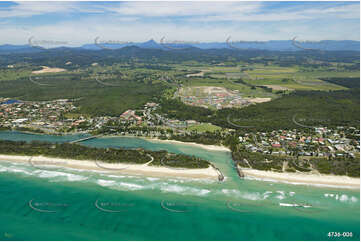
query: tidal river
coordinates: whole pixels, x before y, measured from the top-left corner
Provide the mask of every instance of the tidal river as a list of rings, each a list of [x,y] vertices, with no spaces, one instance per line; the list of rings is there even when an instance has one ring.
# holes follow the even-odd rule
[[[0,208],[0,240],[360,240],[360,191],[335,188],[300,185],[258,180],[248,178],[241,180],[234,169],[230,153],[221,151],[211,151],[190,145],[159,143],[138,138],[110,137],[85,141],[81,144],[96,147],[115,147],[134,148],[139,147],[150,150],[166,150],[170,152],[197,156],[210,161],[220,169],[226,178],[224,182],[196,179],[164,178],[118,175],[78,170],[67,168],[41,168],[19,163],[0,162],[0,196],[2,202]],[[0,133],[0,139],[5,140],[64,142],[81,138],[81,136],[60,136],[38,135],[7,131]]]

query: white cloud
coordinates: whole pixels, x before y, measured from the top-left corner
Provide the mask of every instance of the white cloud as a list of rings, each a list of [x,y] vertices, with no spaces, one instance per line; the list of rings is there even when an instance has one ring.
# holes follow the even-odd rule
[[[26,28],[20,26],[16,21],[11,25],[12,18],[8,18],[5,22],[0,20],[1,27],[0,44],[10,43],[17,44],[25,44],[31,36],[38,40],[65,41],[73,46],[93,42],[98,35],[103,40],[141,42],[152,38],[158,42],[164,36],[169,40],[211,42],[215,41],[224,42],[228,36],[232,36],[232,41],[245,40],[269,40],[290,39],[296,35],[309,40],[336,39],[348,39],[359,40],[359,23],[355,19],[359,21],[359,4],[337,6],[329,4],[311,8],[310,7],[294,6],[270,10],[263,6],[267,3],[261,2],[252,3],[248,2],[213,2],[209,3],[205,2],[142,2],[102,4],[96,3],[90,6],[75,2],[22,2],[6,11],[0,10],[0,17],[12,16],[15,18],[52,13],[67,12],[71,13],[88,12],[98,12],[106,14],[81,16],[74,21],[65,13],[63,20],[55,22],[50,21],[32,26],[30,17]]]
[[[191,16],[214,15],[218,16],[222,15],[233,14],[239,14],[248,13],[256,11],[260,8],[261,4],[260,2],[253,2],[255,3],[247,2],[126,2],[118,4],[120,6],[107,8],[107,9],[123,15],[130,15],[160,17],[172,17],[179,16],[177,17]]]
[[[189,21],[273,21],[296,20],[308,19],[331,18],[337,17],[341,19],[353,18],[358,19],[360,16],[359,3],[344,5],[335,6],[331,4],[323,5],[307,5],[295,7],[288,3],[289,7],[269,10],[268,11],[266,2],[170,2],[125,2],[118,5],[104,8],[118,14],[129,16],[156,17],[187,17]]]
[[[23,2],[16,2],[16,4],[4,9],[0,10],[0,18],[19,17],[29,17],[39,15],[55,13],[67,13],[71,12],[75,13],[80,12],[97,13],[101,13],[105,11],[98,9],[83,5],[76,2],[71,2],[67,1],[59,2],[56,1],[52,2],[41,2],[43,1],[35,2],[27,2],[21,1]],[[0,4],[1,6],[1,1]]]
[[[109,19],[88,18],[77,22],[65,21],[60,23],[29,27],[25,30],[19,27],[15,28],[8,25],[1,26],[0,44],[25,44],[32,35],[36,41],[42,40],[67,42],[70,46],[78,46],[85,43],[94,43],[94,39],[99,36],[102,41],[135,42],[147,41],[152,38],[158,42],[164,35],[168,41],[215,42],[224,42],[228,36],[232,36],[232,41],[247,40],[271,40],[290,39],[296,36],[304,40],[311,40],[334,39],[336,40],[347,39],[359,40],[359,30],[357,26],[353,25],[342,26],[342,23],[329,25],[326,29],[322,26],[312,25],[306,25],[295,23],[285,23],[281,25],[269,26],[262,24],[230,24],[226,25],[208,24],[196,26],[192,25],[169,23],[170,22],[158,23],[149,23],[137,21],[132,21],[131,19],[112,21]],[[345,32],[350,34],[345,36]]]

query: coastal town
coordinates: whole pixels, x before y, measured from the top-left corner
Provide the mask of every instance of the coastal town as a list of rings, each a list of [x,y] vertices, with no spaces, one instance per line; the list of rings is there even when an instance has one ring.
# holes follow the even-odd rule
[[[360,241],[360,185],[360,116],[360,5],[360,1],[201,1],[122,1],[116,0],[94,1],[21,1],[0,1],[0,174],[0,241],[256,241]]]
[[[353,127],[341,127],[341,126],[334,129],[330,129],[325,127],[315,128],[313,134],[306,133],[299,130],[281,130],[264,133],[266,132],[247,133],[243,136],[239,136],[239,143],[247,150],[251,152],[259,152],[265,154],[280,155],[297,156],[333,158],[338,157],[348,157],[355,158],[355,156],[360,150],[360,142],[359,144],[360,131]]]
[[[194,125],[199,124],[197,121],[191,120],[182,121],[174,119],[170,119],[154,112],[159,105],[155,103],[146,103],[143,110],[127,110],[117,117],[104,116],[94,117],[89,117],[78,113],[79,109],[75,106],[71,100],[65,99],[50,101],[23,101],[6,98],[0,98],[0,127],[4,129],[9,129],[26,130],[44,133],[54,134],[71,133],[92,133],[104,129],[114,129],[124,128],[126,131],[119,133],[125,135],[147,135],[153,137],[158,137],[170,132],[173,133],[183,133],[187,132],[185,129]],[[145,130],[135,131],[140,127],[146,128]]]
[[[209,133],[208,129],[204,131],[190,128],[209,124],[204,124],[191,119],[183,121],[169,118],[156,112],[159,104],[152,102],[147,102],[141,110],[127,110],[117,117],[104,116],[96,117],[89,117],[81,114],[71,100],[63,99],[51,101],[23,101],[6,98],[0,98],[0,128],[14,130],[38,132],[52,134],[77,133],[99,134],[106,133],[129,136],[141,136],[155,138],[169,139],[172,135],[183,136],[190,136],[196,134]],[[317,127],[307,132],[301,129],[285,130],[275,130],[271,132],[256,132],[244,133],[238,137],[238,146],[250,152],[255,152],[280,156],[332,158],[354,158],[359,156],[360,148],[360,131],[354,127],[345,127],[339,126],[333,129],[325,127]],[[235,129],[223,129],[216,130],[223,137],[230,134],[235,134]]]

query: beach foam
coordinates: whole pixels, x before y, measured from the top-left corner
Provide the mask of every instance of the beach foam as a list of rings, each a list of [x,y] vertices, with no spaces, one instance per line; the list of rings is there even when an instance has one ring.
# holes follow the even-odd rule
[[[80,181],[87,180],[88,178],[84,176],[74,174],[70,173],[56,171],[46,170],[39,170],[32,172],[39,177],[44,178],[64,178],[64,180],[73,181]]]
[[[209,193],[210,193],[210,190],[204,189],[195,188],[191,187],[178,185],[174,184],[171,185],[167,184],[168,185],[163,184],[160,188],[162,192],[172,192],[184,195],[193,195],[204,196]]]
[[[298,207],[309,208],[313,206],[307,205],[293,204],[283,203],[279,203],[280,206],[289,207]]]
[[[329,198],[331,198],[337,200],[341,202],[350,202],[354,203],[358,201],[358,199],[357,198],[353,196],[349,196],[345,194],[332,194],[326,193],[325,192],[324,197]]]

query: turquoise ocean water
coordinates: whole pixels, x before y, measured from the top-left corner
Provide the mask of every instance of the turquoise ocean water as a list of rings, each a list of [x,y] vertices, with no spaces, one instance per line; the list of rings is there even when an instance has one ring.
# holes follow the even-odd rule
[[[0,208],[0,240],[360,240],[360,192],[355,190],[299,185],[248,179],[240,180],[232,164],[230,153],[205,150],[189,145],[158,143],[136,138],[115,137],[89,140],[81,144],[98,147],[122,147],[131,148],[140,147],[152,150],[166,150],[170,152],[194,155],[209,160],[221,170],[226,177],[226,181],[221,181],[173,178],[164,178],[118,175],[71,169],[35,167],[28,164],[18,164],[7,162],[0,162],[0,196],[2,202]],[[58,136],[36,135],[13,132],[0,132],[0,139],[29,141],[36,140],[55,142],[63,142],[76,139],[81,136]],[[328,232],[341,232],[339,237],[328,237]],[[293,204],[302,204],[304,207],[294,207]]]

